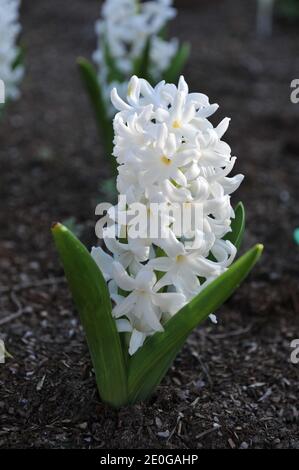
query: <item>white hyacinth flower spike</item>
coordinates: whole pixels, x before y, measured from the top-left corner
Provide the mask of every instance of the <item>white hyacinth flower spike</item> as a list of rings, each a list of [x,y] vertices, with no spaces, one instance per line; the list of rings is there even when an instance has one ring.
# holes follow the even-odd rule
[[[97,48],[93,55],[93,59],[96,69],[86,59],[79,59],[79,65],[83,80],[90,97],[92,104],[96,111],[96,116],[100,126],[103,130],[102,136],[108,152],[112,154],[112,130],[107,129],[116,111],[110,100],[111,91],[115,88],[121,97],[125,99],[129,78],[135,74],[151,82],[155,83],[162,79],[173,81],[177,79],[189,55],[189,45],[185,42],[181,46],[176,38],[168,40],[166,36],[166,24],[175,17],[177,12],[173,5],[173,0],[106,0],[102,6],[101,19],[96,22]]]
[[[114,89],[111,94],[112,102],[118,112],[114,119],[114,155],[118,168],[117,188],[119,193],[119,203],[109,207],[102,219],[100,234],[104,246],[93,247],[91,253],[63,226],[56,224],[53,229],[54,238],[65,268],[66,274],[85,329],[101,396],[115,407],[146,399],[159,383],[191,331],[209,316],[212,322],[217,323],[215,311],[233,292],[250,271],[262,253],[262,246],[258,244],[235,262],[236,255],[241,243],[245,221],[244,207],[240,202],[234,209],[231,203],[231,194],[237,190],[243,179],[243,175],[230,175],[236,162],[230,147],[223,139],[230,123],[227,118],[214,127],[208,118],[219,108],[203,93],[191,93],[183,76],[177,86],[162,81],[153,87],[144,79],[133,76],[129,82],[126,100]]]

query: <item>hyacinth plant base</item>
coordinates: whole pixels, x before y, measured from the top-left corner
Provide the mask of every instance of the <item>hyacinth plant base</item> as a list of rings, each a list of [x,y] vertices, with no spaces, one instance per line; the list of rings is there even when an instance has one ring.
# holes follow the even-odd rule
[[[144,344],[133,356],[129,357],[123,334],[117,331],[115,321],[112,316],[112,308],[109,293],[103,275],[86,248],[65,226],[57,223],[52,226],[53,237],[65,270],[66,277],[85,332],[95,373],[99,393],[103,401],[116,408],[136,403],[148,399],[160,383],[191,332],[227,300],[249,273],[260,257],[263,249],[262,245],[256,245],[244,255],[237,260],[229,269],[210,284],[188,304],[164,324],[164,331],[156,333],[147,339]],[[232,231],[228,236],[238,249],[241,243],[245,225],[245,214],[243,205],[239,204],[236,209],[236,216],[232,224]]]

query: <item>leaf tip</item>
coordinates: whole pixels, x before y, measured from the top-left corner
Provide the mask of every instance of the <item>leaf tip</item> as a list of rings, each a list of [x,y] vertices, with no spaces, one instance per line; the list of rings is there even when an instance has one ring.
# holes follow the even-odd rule
[[[256,244],[253,249],[254,249],[255,257],[255,262],[257,262],[260,258],[262,254],[264,249],[264,245],[259,243],[260,244]]]
[[[264,249],[264,245],[262,244],[258,244],[257,243],[256,248],[259,254],[263,254],[262,253]]]
[[[85,63],[86,59],[84,57],[80,56],[78,57],[77,57],[76,61],[79,66]]]
[[[189,41],[185,41],[184,43],[183,41],[183,45],[187,52],[189,53],[191,50],[191,43]]]
[[[6,350],[4,352],[5,356],[9,359],[14,359],[14,356],[11,354]]]
[[[51,226],[51,230],[53,233],[57,233],[59,231],[67,231],[67,228],[59,222],[53,222]]]

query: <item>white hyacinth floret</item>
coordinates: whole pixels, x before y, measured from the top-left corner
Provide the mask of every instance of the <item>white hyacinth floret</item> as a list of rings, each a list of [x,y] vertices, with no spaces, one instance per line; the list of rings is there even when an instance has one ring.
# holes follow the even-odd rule
[[[127,86],[127,81],[134,72],[134,64],[142,55],[148,40],[151,39],[149,72],[154,81],[160,80],[163,73],[169,66],[178,49],[178,39],[164,40],[161,34],[168,21],[175,17],[176,11],[172,5],[172,0],[106,0],[102,9],[102,18],[96,22],[96,31],[98,38],[98,47],[92,56],[98,67],[98,76],[102,91],[108,106],[110,102],[110,92],[116,85],[119,92],[124,97]],[[109,66],[107,66],[107,49],[124,78],[124,81],[111,81],[109,77]],[[109,106],[109,112],[113,117],[113,107]]]
[[[117,190],[126,200],[125,204],[118,203],[106,216],[107,225],[103,228],[103,238],[110,255],[100,247],[92,248],[92,255],[105,277],[114,303],[113,313],[119,331],[130,333],[129,354],[134,354],[142,345],[146,337],[163,330],[164,323],[232,264],[236,253],[235,245],[223,238],[231,231],[231,221],[234,216],[234,211],[231,205],[230,196],[239,186],[243,179],[242,175],[228,177],[234,166],[236,158],[231,156],[231,148],[222,139],[229,125],[229,118],[224,118],[216,128],[208,119],[218,109],[218,105],[210,103],[206,95],[199,93],[190,93],[186,81],[181,76],[178,86],[161,82],[154,88],[145,80],[133,76],[129,83],[126,102],[121,98],[115,88],[111,95],[113,105],[118,111],[114,119],[114,152],[118,165]],[[130,207],[137,202],[147,210],[149,224],[151,219],[151,204],[158,203],[164,208],[159,213],[161,236],[150,237],[145,227],[143,235],[137,239],[130,225]],[[200,224],[187,233],[182,232],[178,237],[174,231],[174,219],[170,216],[172,207],[179,205],[183,209],[197,205],[202,208]],[[118,233],[120,221],[119,215],[128,214],[125,236],[111,236],[111,227],[116,229],[113,233]],[[189,244],[192,237],[196,244]],[[211,319],[216,320],[214,314]]]
[[[20,0],[0,0],[0,79],[5,83],[5,96],[6,100],[15,100],[20,96],[19,85],[24,73],[24,69],[22,65],[16,65],[16,62],[20,53],[20,50],[17,43],[21,28],[19,21],[19,14]]]

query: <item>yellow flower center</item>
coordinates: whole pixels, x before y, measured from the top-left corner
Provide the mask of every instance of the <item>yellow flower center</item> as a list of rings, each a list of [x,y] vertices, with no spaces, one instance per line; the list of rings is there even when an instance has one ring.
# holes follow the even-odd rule
[[[176,262],[178,263],[182,263],[183,262],[185,258],[184,255],[178,255],[176,258]]]
[[[172,125],[173,128],[177,129],[181,127],[181,123],[177,120],[175,120]]]
[[[171,159],[167,158],[168,157],[164,155],[161,157],[161,161],[164,165],[168,165],[167,166],[171,164]]]
[[[127,95],[129,97],[131,97],[133,90],[133,89],[132,85],[130,85],[128,86]]]

